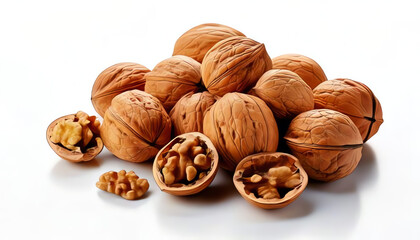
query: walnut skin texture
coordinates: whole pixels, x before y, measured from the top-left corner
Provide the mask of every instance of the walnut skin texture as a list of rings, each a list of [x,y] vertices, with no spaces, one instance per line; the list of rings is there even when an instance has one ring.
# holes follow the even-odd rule
[[[95,158],[103,149],[103,143],[99,133],[99,129],[100,123],[95,116],[91,116],[81,111],[80,111],[75,114],[68,115],[58,118],[49,125],[47,129],[47,140],[50,146],[57,155],[66,160],[73,162],[78,162],[89,161]]]
[[[284,69],[289,70],[297,74],[313,89],[318,85],[328,79],[319,64],[312,59],[308,57],[302,55],[296,54],[286,54],[273,58],[272,61],[273,65],[273,69]]]
[[[94,107],[97,112],[100,116],[104,117],[105,112],[111,104],[112,99],[117,95],[125,91],[131,90],[133,89],[144,90],[145,80],[144,75],[151,71],[141,64],[124,62],[125,63],[119,63],[109,67],[99,74],[93,86],[91,96],[91,100]]]
[[[264,45],[246,37],[237,36],[228,38],[219,42],[210,49],[205,56],[202,63],[201,70],[203,83],[209,92],[216,95],[221,96],[229,92],[240,92],[249,90],[258,80],[264,72],[272,68],[272,64],[271,59],[267,53]]]
[[[168,113],[171,109],[182,96],[189,92],[196,92],[199,88],[201,77],[200,68],[201,64],[189,57],[178,55],[164,60],[156,65],[154,69],[150,73],[146,74],[146,80],[145,91],[160,100]]]
[[[256,85],[249,93],[264,100],[273,112],[276,118],[282,119],[285,118],[290,119],[303,112],[311,110],[314,108],[314,103],[312,90],[296,73],[286,70],[273,69],[264,73],[258,81]]]
[[[306,187],[308,182],[308,177],[306,173],[296,157],[285,153],[276,152],[274,153],[260,153],[248,156],[241,161],[236,168],[233,178],[234,185],[243,198],[255,206],[266,209],[282,208],[288,205],[295,200],[303,191]]]
[[[134,200],[139,199],[146,193],[149,188],[149,184],[147,180],[139,178],[133,171],[127,172],[124,170],[119,171],[121,172],[110,171],[101,175],[96,185],[100,189],[118,195],[128,200]]]
[[[360,160],[361,156],[363,141],[357,128],[349,117],[336,111],[327,109],[316,109],[299,114],[290,124],[285,136],[286,141],[293,155],[297,157],[310,178],[322,181],[333,181],[344,177],[353,172]]]
[[[216,96],[213,95],[206,91],[207,92],[202,92],[193,94],[191,92],[185,95],[178,101],[169,114],[170,116],[173,128],[173,132],[175,136],[185,133],[190,132],[203,132],[203,119],[205,114],[216,101]]]
[[[315,108],[325,108],[334,110],[346,114],[355,124],[359,130],[364,142],[370,139],[378,131],[380,126],[383,122],[381,104],[370,89],[365,84],[348,79],[334,79],[322,83],[313,90],[314,94]]]
[[[210,138],[221,156],[221,167],[233,172],[237,164],[245,157],[251,154],[262,152],[271,152],[277,149],[279,135],[275,119],[271,111],[265,103],[260,99],[254,96],[241,93],[227,93],[213,105],[204,117],[203,130],[204,134]]]
[[[106,112],[101,129],[101,135],[105,145],[109,151],[119,158],[131,162],[143,162],[155,156],[159,149],[170,141],[171,129],[171,124],[170,119],[159,100],[147,93],[139,90],[131,90],[116,96],[112,101],[111,105]]]
[[[153,175],[156,182],[161,190],[170,194],[179,196],[196,194],[206,188],[213,180],[217,172],[219,159],[218,154],[213,144],[208,137],[201,133],[196,132],[192,132],[177,136],[173,140],[160,150],[155,159],[153,166]]]
[[[212,23],[208,23],[199,25],[189,30],[182,35],[176,42],[174,48],[173,55],[183,55],[188,56],[192,58],[201,63],[205,55],[211,47],[212,47],[218,42],[224,39],[234,36],[246,36],[238,31],[230,27],[224,25]]]

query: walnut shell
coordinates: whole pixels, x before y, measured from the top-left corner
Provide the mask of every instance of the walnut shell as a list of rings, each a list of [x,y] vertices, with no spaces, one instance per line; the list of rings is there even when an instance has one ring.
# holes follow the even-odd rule
[[[208,51],[203,60],[201,70],[203,83],[209,92],[216,95],[221,96],[229,92],[240,92],[249,90],[257,82],[261,75],[272,67],[272,63],[270,58],[266,51],[264,44],[259,43],[249,38],[238,36],[225,39],[219,42]]]
[[[373,93],[370,88],[363,84],[349,79],[341,78],[324,82],[319,85],[313,90],[314,94],[315,108],[325,108],[335,110],[345,114],[355,123],[359,130],[364,142],[371,138],[378,131],[381,124],[383,123],[382,110],[380,103]]]
[[[284,69],[292,71],[299,75],[313,90],[317,85],[327,80],[327,78],[323,70],[319,64],[312,59],[308,57],[302,55],[296,54],[286,54],[273,58],[272,61],[273,65],[273,69]]]
[[[213,105],[204,117],[203,128],[203,132],[212,140],[221,156],[221,167],[233,172],[237,164],[245,157],[251,154],[262,152],[271,152],[276,151],[279,137],[276,122],[272,112],[262,100],[254,96],[241,93],[227,93]]]
[[[170,194],[180,196],[190,195],[195,194],[205,189],[212,182],[215,177],[218,170],[219,158],[217,151],[213,144],[209,138],[203,134],[198,132],[193,132],[180,135],[176,137],[160,150],[156,156],[153,165],[153,176],[159,188],[163,191]],[[159,166],[159,162],[162,161],[164,156],[169,153],[170,149],[176,144],[182,143],[182,142],[194,139],[198,138],[201,146],[205,147],[205,155],[211,159],[210,168],[204,172],[206,174],[200,178],[198,177],[191,181],[185,182],[177,182],[169,185],[165,184],[164,178],[161,167]]]
[[[133,89],[144,90],[145,80],[144,75],[151,71],[141,64],[125,62],[113,65],[109,67],[99,74],[93,86],[91,96],[91,100],[94,107],[97,112],[100,116],[104,117],[105,112],[111,104],[112,99],[117,95],[125,91],[131,90]]]
[[[205,55],[211,47],[212,47],[218,42],[229,37],[236,36],[245,36],[244,34],[230,27],[224,25],[212,23],[207,23],[196,26],[184,33],[176,42],[174,48],[173,55],[183,55],[188,56],[192,58],[201,63]]]
[[[291,71],[287,70],[272,69],[264,73],[258,81],[255,87],[250,92],[250,94],[257,96],[266,102],[277,118],[281,119],[285,118],[290,119],[303,112],[311,110],[314,108],[314,102],[312,90],[297,74]]]
[[[83,162],[93,160],[102,150],[104,145],[100,136],[98,133],[93,132],[93,136],[91,141],[85,150],[80,152],[70,150],[66,148],[60,144],[57,144],[51,141],[51,137],[55,126],[62,120],[72,120],[72,121],[76,118],[76,114],[71,114],[59,118],[55,120],[48,126],[46,134],[47,141],[49,145],[53,150],[56,154],[65,160],[72,162]]]
[[[213,95],[206,91],[193,94],[192,92],[191,92],[183,96],[176,104],[172,109],[169,115],[170,115],[171,120],[173,128],[173,132],[175,136],[185,133],[192,132],[203,132],[203,122],[204,116],[210,108],[216,101],[216,96]]]
[[[146,80],[145,91],[154,96],[161,101],[168,113],[171,109],[182,96],[189,92],[195,92],[199,89],[201,77],[200,68],[201,64],[189,57],[185,56],[177,55],[164,60],[156,65],[152,71],[145,75]]]
[[[314,109],[300,114],[292,120],[286,133],[285,138],[290,149],[293,155],[297,157],[310,178],[322,181],[333,181],[344,177],[352,173],[358,164],[361,158],[363,143],[360,133],[355,125],[349,117],[337,111],[326,109]]]
[[[308,184],[308,176],[296,157],[286,153],[276,152],[271,153],[260,153],[248,156],[241,161],[236,168],[233,178],[234,185],[243,198],[255,206],[266,209],[271,209],[282,208],[288,205],[298,198]],[[284,166],[290,168],[293,173],[299,173],[300,183],[290,188],[283,187],[278,189],[282,197],[280,198],[265,199],[253,192],[259,183],[250,182],[246,180],[257,174],[261,176],[267,173],[269,169]]]
[[[116,96],[112,101],[111,105],[106,112],[101,129],[101,135],[104,143],[108,150],[121,159],[132,162],[143,162],[155,156],[159,149],[170,141],[171,133],[171,124],[170,119],[159,100],[147,93],[139,90],[130,90]]]

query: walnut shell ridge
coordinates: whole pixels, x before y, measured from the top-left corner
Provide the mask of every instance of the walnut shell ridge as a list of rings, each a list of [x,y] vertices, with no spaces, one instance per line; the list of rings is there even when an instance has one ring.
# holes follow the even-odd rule
[[[206,53],[218,42],[224,39],[234,36],[245,36],[244,34],[230,27],[224,25],[213,23],[205,23],[192,28],[183,34],[176,42],[174,48],[173,55],[183,55],[188,56],[192,58],[201,63]]]
[[[169,117],[159,100],[147,93],[139,90],[131,90],[116,96],[112,101],[111,105],[106,112],[103,123],[101,127],[101,136],[105,145],[109,151],[119,158],[127,161],[136,162],[143,162],[155,156],[161,147],[170,142],[171,132],[171,122]]]

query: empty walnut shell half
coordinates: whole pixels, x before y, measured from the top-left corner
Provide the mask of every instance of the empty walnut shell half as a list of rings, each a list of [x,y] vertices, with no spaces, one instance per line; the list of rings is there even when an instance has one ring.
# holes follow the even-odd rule
[[[233,172],[237,164],[245,157],[251,154],[262,152],[272,152],[276,151],[279,137],[276,122],[272,112],[266,104],[260,99],[251,95],[240,93],[227,93],[213,105],[204,117],[203,128],[203,133],[212,140],[221,156],[221,167]]]
[[[272,62],[266,50],[264,45],[249,38],[239,36],[228,38],[219,42],[208,51],[203,60],[201,70],[203,83],[209,92],[216,95],[221,96],[229,92],[239,92],[248,91],[256,83],[263,73],[272,68]]]
[[[349,117],[337,111],[326,109],[315,109],[298,115],[290,124],[285,136],[286,141],[293,155],[297,157],[310,178],[322,181],[333,181],[344,177],[352,173],[360,161],[362,152],[363,142],[358,129]]]
[[[48,126],[46,134],[47,141],[50,146],[57,155],[66,160],[73,162],[80,162],[89,161],[95,158],[102,150],[104,145],[100,136],[99,131],[100,122],[96,118],[95,116],[90,116],[83,112],[79,111],[78,113],[64,116],[57,119]]]
[[[156,182],[161,190],[170,194],[180,196],[196,194],[206,188],[213,180],[216,175],[218,168],[219,158],[216,149],[210,139],[203,134],[198,132],[192,132],[180,135],[176,137],[159,151],[153,163],[153,175]]]
[[[260,153],[248,156],[241,161],[236,168],[233,178],[234,185],[243,198],[255,206],[266,209],[271,209],[282,208],[288,205],[295,200],[296,200],[306,187],[308,182],[308,176],[296,157],[289,154],[277,152],[271,153]]]
[[[188,56],[192,58],[201,63],[205,55],[211,47],[212,47],[218,42],[229,37],[236,36],[246,36],[238,31],[230,27],[224,25],[212,23],[207,23],[196,26],[184,33],[176,42],[174,48],[173,55],[183,55]]]
[[[315,108],[325,108],[335,110],[345,114],[355,123],[359,130],[364,142],[370,139],[378,131],[380,126],[383,122],[382,111],[381,105],[369,87],[362,83],[348,79],[334,79],[322,83],[313,90],[314,94]]]
[[[113,65],[109,67],[99,74],[93,86],[91,96],[91,100],[94,107],[97,112],[100,116],[104,117],[105,112],[111,104],[112,99],[117,95],[125,91],[131,90],[133,89],[144,90],[145,80],[144,75],[151,71],[141,64],[125,62]]]
[[[159,149],[170,141],[171,133],[171,124],[170,119],[159,100],[147,93],[139,90],[130,90],[116,96],[112,101],[111,105],[106,112],[103,123],[101,127],[101,135],[104,143],[108,150],[121,159],[132,162],[143,162],[155,156]]]
[[[263,74],[253,89],[248,93],[259,97],[264,100],[273,112],[276,118],[282,119],[285,118],[290,119],[303,112],[311,110],[314,108],[314,103],[312,89],[294,72],[287,70],[272,69]]]
[[[175,136],[185,133],[192,132],[203,132],[203,122],[204,116],[210,108],[216,101],[217,97],[206,91],[193,94],[192,92],[191,92],[183,96],[176,104],[170,112],[170,116],[172,123],[173,128],[173,132]]]
[[[146,75],[146,80],[145,91],[160,100],[167,112],[169,112],[179,99],[188,92],[197,92],[200,86],[201,77],[200,68],[201,64],[190,57],[178,55],[164,60],[156,65],[153,70]]]
[[[319,64],[312,59],[308,57],[302,55],[296,54],[286,54],[273,58],[272,61],[273,65],[273,69],[284,69],[292,71],[299,75],[313,90],[317,85],[327,80],[327,78],[323,70]]]

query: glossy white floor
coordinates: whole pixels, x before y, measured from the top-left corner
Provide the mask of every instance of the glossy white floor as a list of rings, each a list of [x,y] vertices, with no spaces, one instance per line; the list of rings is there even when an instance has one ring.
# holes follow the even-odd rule
[[[2,239],[114,239],[118,238],[173,239],[260,239],[264,238],[301,239],[418,239],[420,235],[418,226],[419,205],[420,163],[416,149],[420,145],[418,125],[419,113],[418,72],[420,49],[419,15],[414,1],[363,1],[340,4],[336,1],[323,1],[317,4],[312,1],[258,1],[215,1],[204,3],[193,1],[74,1],[68,4],[41,0],[0,2],[0,67],[1,145],[0,172],[1,191],[0,198],[0,235]],[[249,205],[236,191],[228,173],[220,171],[211,186],[203,192],[192,197],[176,197],[160,192],[152,177],[151,162],[138,164],[121,161],[105,150],[91,163],[73,164],[60,159],[49,147],[45,139],[45,130],[49,123],[58,117],[81,110],[94,114],[90,100],[90,91],[96,76],[105,68],[115,63],[125,61],[138,62],[152,69],[156,63],[170,56],[176,39],[189,28],[205,22],[216,22],[232,26],[254,39],[264,43],[271,57],[287,53],[300,53],[313,58],[322,66],[329,78],[346,77],[363,82],[371,88],[382,104],[385,122],[377,134],[365,145],[361,162],[353,174],[341,180],[329,184],[312,182],[298,199],[287,208],[271,211],[262,210]],[[143,200],[129,201],[96,189],[95,183],[100,175],[108,170],[133,170],[150,181],[150,190]]]

